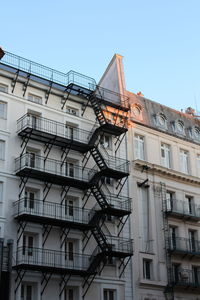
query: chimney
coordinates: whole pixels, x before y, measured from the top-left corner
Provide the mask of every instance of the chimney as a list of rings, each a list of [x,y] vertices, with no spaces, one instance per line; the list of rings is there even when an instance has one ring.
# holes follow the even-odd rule
[[[140,91],[136,94],[139,96],[144,97],[144,94]]]

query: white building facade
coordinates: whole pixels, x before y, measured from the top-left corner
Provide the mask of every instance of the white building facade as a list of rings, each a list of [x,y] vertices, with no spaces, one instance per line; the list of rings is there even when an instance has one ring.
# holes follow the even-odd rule
[[[129,97],[130,107],[128,141],[128,157],[131,163],[131,174],[129,178],[129,194],[132,199],[133,207],[131,222],[131,234],[134,239],[135,249],[133,263],[133,288],[134,294],[133,299],[144,300],[162,300],[166,299],[193,300],[200,299],[200,220],[200,193],[199,189],[200,179],[200,121],[193,110],[189,107],[185,113],[179,112],[147,99],[141,93],[135,94],[126,90],[122,58],[120,55],[115,55],[111,61],[100,82],[108,88],[124,94]]]
[[[120,94],[98,86],[93,79],[72,71],[66,74],[53,70],[7,52],[0,61],[0,237],[1,261],[0,278],[2,299],[23,300],[55,299],[64,300],[96,299],[110,300],[133,299],[132,274],[133,243],[130,233],[130,223],[131,205],[127,181],[130,171],[130,167],[127,157],[127,117],[129,110],[128,98]]]

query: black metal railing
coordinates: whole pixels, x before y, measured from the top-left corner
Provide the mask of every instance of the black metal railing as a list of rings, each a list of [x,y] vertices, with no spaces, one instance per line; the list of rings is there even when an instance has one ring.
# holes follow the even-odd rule
[[[171,283],[169,283],[173,286],[181,286],[185,287],[189,286],[194,287],[200,287],[200,270],[197,271],[193,270],[185,269],[181,268],[177,271],[172,270],[170,271],[171,277]]]
[[[169,244],[168,242],[169,247],[168,250],[171,251],[184,253],[200,255],[200,241],[197,240],[180,237],[169,237]]]
[[[83,168],[79,166],[74,164],[70,166],[66,163],[63,164],[61,161],[49,158],[47,159],[44,157],[37,155],[32,156],[32,154],[30,153],[26,153],[21,156],[15,159],[15,172],[17,173],[23,169],[28,168],[33,169],[40,172],[52,174],[53,175],[60,176],[73,179],[82,181],[89,182],[96,172],[95,173],[95,169],[92,170],[87,168]]]
[[[26,215],[37,216],[46,218],[50,218],[62,221],[73,222],[84,224],[89,224],[90,221],[94,214],[94,210],[83,209],[79,207],[70,205],[60,204],[52,202],[44,201],[36,199],[31,199],[26,197],[14,202],[13,207],[14,218],[15,217],[20,216],[25,214]]]
[[[66,87],[70,85],[70,84],[74,84],[82,87],[95,93],[98,98],[107,100],[109,102],[117,104],[121,106],[128,107],[129,103],[128,102],[128,97],[124,95],[109,90],[99,86],[97,86],[96,81],[92,78],[72,70],[67,73],[64,73],[45,66],[24,58],[16,55],[6,51],[4,56],[1,60],[1,64],[9,66],[27,73],[39,78],[53,82]]]
[[[133,255],[134,249],[133,244],[133,240],[131,239],[126,238],[122,238],[110,235],[105,235],[106,239],[111,251],[116,252],[123,253],[129,255]],[[100,247],[98,251],[101,252]]]
[[[65,124],[52,120],[42,117],[37,116],[33,116],[29,114],[27,114],[23,116],[17,121],[17,133],[19,133],[27,128],[31,128],[31,129],[44,132],[50,134],[68,139],[75,141],[79,141],[88,144],[91,133],[88,131],[81,129],[77,127],[73,127],[69,128]]]
[[[200,218],[200,206],[198,205],[192,204],[194,203],[188,204],[188,202],[182,200],[172,199],[166,199],[166,212],[170,214],[171,213],[177,214],[180,215],[193,217],[198,218]]]
[[[66,86],[67,86],[71,83],[74,83],[82,86],[88,89],[95,90],[96,86],[96,81],[92,78],[71,70],[67,73],[63,73],[53,69],[37,63],[16,55],[9,52],[6,52],[1,62],[2,63],[9,66],[13,67],[17,69],[50,81]]]
[[[16,260],[15,262],[16,266],[21,265],[25,265],[38,266],[38,268],[42,267],[46,267],[54,269],[67,269],[87,271],[89,267],[90,263],[90,260],[91,256],[89,255],[71,252],[67,252],[47,249],[38,248],[34,247],[22,247],[24,246],[17,248],[16,255]]]
[[[129,173],[130,171],[130,162],[128,160],[113,156],[109,155],[105,148],[104,148],[102,144],[101,147],[99,149],[105,161],[108,168],[118,171],[126,173]]]

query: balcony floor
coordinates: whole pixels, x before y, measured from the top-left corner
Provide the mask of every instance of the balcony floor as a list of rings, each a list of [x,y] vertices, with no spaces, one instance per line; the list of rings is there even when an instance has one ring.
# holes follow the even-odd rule
[[[79,139],[74,140],[64,137],[35,129],[32,128],[28,126],[18,133],[18,135],[22,137],[26,137],[29,136],[31,140],[49,144],[52,144],[61,148],[70,148],[70,149],[84,153],[90,150],[93,146],[94,145],[89,145],[78,140]]]

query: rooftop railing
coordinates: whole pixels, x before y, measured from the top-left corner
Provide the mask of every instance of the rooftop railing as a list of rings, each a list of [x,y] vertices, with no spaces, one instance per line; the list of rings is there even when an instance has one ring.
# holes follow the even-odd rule
[[[13,67],[17,69],[39,77],[62,85],[67,86],[71,83],[74,83],[82,86],[88,89],[94,90],[96,86],[96,83],[94,79],[77,72],[73,71],[72,70],[67,73],[63,73],[61,72],[45,66],[24,58],[16,55],[9,52],[6,52],[4,56],[1,60],[1,63]]]
[[[40,268],[41,267],[46,268],[44,267],[55,269],[67,269],[74,270],[87,271],[89,267],[90,263],[91,256],[89,255],[81,254],[72,252],[68,252],[46,249],[39,248],[33,247],[18,247],[16,254],[16,263],[15,261],[16,266],[21,265],[28,265]]]
[[[62,164],[62,162],[58,160],[47,158],[37,155],[32,156],[32,154],[30,153],[26,153],[21,156],[15,159],[15,172],[17,173],[23,169],[28,168],[44,173],[48,173],[53,175],[60,176],[73,179],[82,181],[89,182],[94,175],[96,173],[94,169],[92,170],[87,168],[83,168],[79,166],[74,164],[71,166],[67,163]]]
[[[79,141],[88,144],[90,135],[90,132],[79,128],[77,127],[73,127],[70,131],[69,129],[66,125],[66,124],[38,116],[33,118],[30,114],[27,114],[18,119],[17,124],[17,132],[19,133],[27,128],[30,128],[35,130],[40,131],[57,136],[75,141]]]
[[[178,252],[185,253],[189,254],[200,255],[200,241],[186,238],[180,237],[170,237],[169,240],[169,250],[173,252]]]
[[[1,59],[0,64],[3,64],[9,67],[12,67],[25,73],[31,74],[33,78],[42,82],[46,80],[50,82],[53,82],[59,85],[66,87],[70,85],[70,84],[74,84],[84,88],[92,92],[95,91],[95,95],[99,98],[122,106],[127,108],[129,107],[128,98],[127,96],[115,92],[96,85],[96,81],[92,78],[72,70],[67,73],[64,73],[29,60],[6,51],[4,57]]]
[[[198,205],[192,204],[194,203],[189,204],[188,202],[182,200],[172,199],[167,199],[166,211],[168,214],[172,213],[180,215],[193,217],[198,218],[200,218],[200,206]]]
[[[85,209],[75,206],[62,204],[35,199],[31,199],[26,197],[14,202],[13,207],[14,217],[25,215],[37,216],[39,217],[48,218],[61,221],[73,222],[83,224],[89,224],[90,221],[94,213],[92,210]]]

